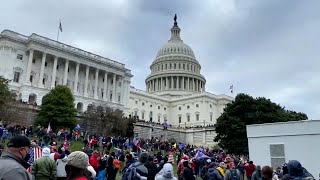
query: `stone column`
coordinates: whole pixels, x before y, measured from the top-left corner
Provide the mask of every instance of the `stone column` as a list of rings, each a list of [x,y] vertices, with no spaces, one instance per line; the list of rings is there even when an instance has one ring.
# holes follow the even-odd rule
[[[86,68],[86,75],[85,80],[84,95],[86,97],[88,97],[88,86],[89,72],[90,67],[87,65]]]
[[[67,84],[68,74],[69,62],[68,58],[65,63],[64,77],[63,81],[63,85],[66,85]]]
[[[33,56],[34,50],[30,49],[29,53],[29,57],[28,62],[26,73],[25,82],[26,84],[31,85],[30,78],[31,71],[32,67]]]
[[[186,88],[189,92],[190,88],[189,90],[190,84],[189,77],[187,77],[187,81]]]
[[[169,84],[168,77],[165,77],[166,85],[165,89],[168,90],[169,86]]]
[[[113,85],[112,98],[112,102],[116,102],[116,83],[117,85],[116,78],[116,74],[113,74]]]
[[[171,76],[171,90],[175,89],[174,88],[174,85],[173,76]]]
[[[125,76],[122,76],[121,81],[121,88],[120,99],[120,103],[123,104],[124,104],[125,101],[124,100],[125,87],[124,82],[125,84],[124,77]]]
[[[196,90],[195,85],[195,80],[196,79],[192,78],[193,87],[193,91],[195,91]]]
[[[56,73],[57,68],[58,58],[59,57],[55,56],[54,59],[53,69],[52,74],[51,89],[53,89],[55,87]]]
[[[98,99],[98,82],[99,78],[98,80],[99,76],[99,69],[96,69],[95,75],[95,79],[94,94],[94,98],[97,99]]]
[[[104,85],[103,96],[103,100],[106,101],[107,101],[108,98],[107,91],[108,75],[108,72],[105,72],[104,81]]]
[[[44,87],[43,82],[43,78],[45,65],[46,57],[46,53],[43,53],[42,58],[41,66],[40,71],[40,75],[38,85],[38,87],[43,88]]]
[[[80,63],[76,62],[76,69],[75,76],[75,80],[74,91],[73,89],[74,94],[78,94],[78,81],[79,71]]]
[[[184,76],[182,76],[182,90],[186,89],[185,88],[184,83],[185,85],[184,80]]]

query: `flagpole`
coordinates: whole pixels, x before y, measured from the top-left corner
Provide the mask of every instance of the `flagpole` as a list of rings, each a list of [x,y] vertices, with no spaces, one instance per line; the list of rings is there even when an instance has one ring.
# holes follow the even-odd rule
[[[59,38],[60,25],[61,21],[61,20],[60,18],[58,28],[57,38],[57,42]]]

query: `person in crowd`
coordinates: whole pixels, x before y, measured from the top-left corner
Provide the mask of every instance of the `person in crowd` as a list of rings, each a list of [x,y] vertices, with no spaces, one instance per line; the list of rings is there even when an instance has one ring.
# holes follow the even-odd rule
[[[98,169],[99,163],[100,155],[98,151],[94,151],[94,152],[91,156],[89,161],[91,166],[93,167],[96,172]]]
[[[116,171],[114,166],[115,152],[112,152],[109,157],[107,161],[107,180],[115,180],[116,176]]]
[[[261,174],[262,180],[272,180],[273,176],[273,169],[269,166],[264,166],[261,171]]]
[[[208,170],[206,174],[206,180],[223,180],[223,177],[222,177],[217,169],[218,165],[217,163],[210,163],[209,167],[208,165]]]
[[[65,167],[65,168],[67,175],[67,180],[89,180],[91,179],[91,175],[89,171],[87,169],[89,162],[89,157],[84,152],[78,151],[74,151],[68,156],[67,160],[67,164]]]
[[[148,159],[148,161],[144,164],[145,166],[148,170],[148,175],[147,180],[154,180],[155,177],[158,172],[157,171],[157,166],[153,163],[153,159],[155,159],[151,156],[149,156]]]
[[[24,136],[18,135],[11,138],[7,145],[7,151],[3,153],[1,158],[0,159],[0,179],[3,180],[33,180],[32,175],[26,170],[29,166],[28,161],[30,157],[29,152],[31,144],[30,140],[26,137]]]
[[[205,167],[204,165],[200,171],[200,176],[203,180],[207,180],[207,176],[206,176],[210,165],[211,163],[211,159],[207,159],[206,162]]]
[[[229,165],[229,169],[227,169],[225,173],[224,180],[240,180],[241,176],[241,174],[239,170],[234,168],[236,167],[235,166],[234,162],[230,162]]]
[[[155,180],[176,180],[178,179],[174,176],[173,171],[173,167],[171,163],[168,163],[164,164],[164,165],[161,171],[155,176]]]
[[[227,166],[224,162],[220,162],[219,167],[217,168],[221,176],[224,177],[225,175],[225,173]]]
[[[300,162],[296,160],[290,160],[287,165],[288,173],[289,174],[285,174],[282,178],[282,180],[300,179],[303,179],[308,180],[308,179],[312,180],[315,178],[304,168],[303,168]]]
[[[67,163],[67,157],[66,155],[63,159],[59,159],[56,161],[57,167],[57,180],[66,180],[67,176],[65,169],[65,167]]]
[[[132,178],[132,173],[131,173],[134,167],[136,174],[142,180],[147,180],[148,173],[148,169],[146,168],[144,164],[147,162],[148,158],[148,154],[146,152],[142,152],[139,157],[139,161],[134,163],[129,166],[123,175],[122,179],[125,180],[131,180]]]
[[[261,180],[261,166],[257,165],[256,168],[256,169],[253,173],[251,179],[252,180]]]
[[[256,169],[255,164],[254,166],[253,161],[249,161],[249,163],[245,163],[244,167],[246,174],[248,180],[250,180],[252,176],[253,173]]]
[[[129,153],[129,155],[128,153],[125,157],[126,164],[122,171],[123,175],[124,173],[129,166],[134,163],[133,157],[132,154]]]
[[[0,158],[2,154],[2,153],[4,149],[4,145],[0,144]]]
[[[183,169],[180,175],[180,178],[184,180],[195,180],[194,172],[193,171],[189,164],[189,161],[184,160],[182,164],[183,164]]]
[[[46,180],[52,178],[52,179],[56,179],[57,171],[57,169],[55,161],[49,158],[50,154],[50,149],[46,147],[42,149],[42,157],[36,160],[32,166],[32,170],[31,172],[32,174],[35,178],[35,180]]]

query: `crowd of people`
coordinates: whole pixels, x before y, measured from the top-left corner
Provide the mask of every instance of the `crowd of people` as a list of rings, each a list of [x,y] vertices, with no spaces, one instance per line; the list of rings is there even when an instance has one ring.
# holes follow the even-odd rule
[[[221,150],[217,150],[176,142],[171,142],[165,141],[160,138],[144,139],[117,137],[107,137],[100,135],[94,135],[90,136],[85,133],[78,133],[74,130],[70,131],[63,129],[59,130],[56,134],[47,131],[47,128],[34,128],[38,138],[30,141],[26,133],[17,132],[10,137],[6,149],[1,144],[0,149],[0,180],[29,180],[33,179],[38,180],[94,180],[113,180],[117,179],[128,180],[177,180],[193,180],[197,179],[210,180],[283,180],[315,179],[298,161],[293,160],[274,169],[269,166],[263,166],[255,165],[248,157],[228,154]],[[70,147],[70,141],[82,139],[83,147],[81,151],[73,151]],[[65,141],[59,144],[61,138]]]

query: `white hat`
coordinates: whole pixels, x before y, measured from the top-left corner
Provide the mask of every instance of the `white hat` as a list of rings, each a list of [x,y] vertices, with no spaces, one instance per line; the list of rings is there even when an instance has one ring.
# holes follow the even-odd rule
[[[51,153],[50,149],[46,147],[42,149],[42,156],[45,157],[49,157]]]
[[[211,159],[207,159],[206,161],[208,164],[211,163]]]

